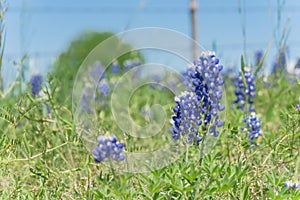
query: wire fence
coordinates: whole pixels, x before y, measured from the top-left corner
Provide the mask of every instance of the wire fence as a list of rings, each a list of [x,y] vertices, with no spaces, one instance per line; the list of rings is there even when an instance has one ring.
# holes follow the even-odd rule
[[[77,14],[105,13],[120,14],[127,14],[139,10],[144,13],[153,14],[189,14],[189,8],[187,7],[143,7],[84,7],[68,7],[62,6],[60,7],[30,7],[26,8],[18,7],[10,7],[8,12],[14,13],[27,12],[41,14],[57,13],[64,14],[76,13]],[[204,7],[200,5],[197,10],[199,14],[203,13],[208,14],[214,14],[218,13],[222,14],[227,13],[238,13],[238,6],[226,7],[222,6]],[[267,12],[271,9],[277,11],[275,6],[269,7],[271,6],[247,6],[246,13],[254,13]],[[289,6],[282,9],[282,12],[295,13],[299,13],[300,8],[299,4],[294,6]]]

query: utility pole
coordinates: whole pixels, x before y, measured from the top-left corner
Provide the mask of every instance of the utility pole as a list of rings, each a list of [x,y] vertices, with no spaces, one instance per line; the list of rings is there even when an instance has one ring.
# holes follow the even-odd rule
[[[197,37],[196,20],[196,13],[197,7],[196,0],[190,0],[190,5],[191,21],[192,32],[193,46],[193,58],[196,59],[197,59],[198,55],[197,54],[197,44],[196,46]]]

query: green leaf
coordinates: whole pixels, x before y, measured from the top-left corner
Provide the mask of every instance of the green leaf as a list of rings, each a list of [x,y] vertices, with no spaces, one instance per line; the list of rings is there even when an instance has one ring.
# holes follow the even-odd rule
[[[25,147],[26,150],[30,158],[31,155],[31,152],[27,138],[25,134],[23,134],[23,140]]]
[[[155,193],[154,194],[152,197],[153,200],[155,200],[159,198],[159,193],[157,192]]]
[[[244,58],[245,57],[241,56],[241,71],[242,79],[245,89],[246,87],[246,82],[244,74],[245,68]]]
[[[149,190],[151,194],[157,193],[162,187],[160,182],[157,183],[149,186]]]
[[[220,189],[222,192],[230,190],[233,186],[234,185],[232,182],[231,184],[227,184],[222,186]]]
[[[193,178],[188,174],[186,173],[184,173],[182,174],[185,179],[191,184],[193,180]]]
[[[247,200],[248,198],[248,194],[249,186],[248,185],[244,186],[244,187],[241,199],[243,200]]]

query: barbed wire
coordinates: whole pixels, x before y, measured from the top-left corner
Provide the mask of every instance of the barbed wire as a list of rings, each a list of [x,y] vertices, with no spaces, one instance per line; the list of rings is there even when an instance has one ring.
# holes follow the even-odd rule
[[[168,7],[164,8],[160,7],[143,8],[125,7],[30,7],[26,8],[18,7],[9,7],[8,13],[9,12],[15,13],[24,12],[36,13],[40,14],[57,13],[67,14],[72,13],[88,14],[95,13],[105,13],[124,14],[140,10],[144,13],[155,14],[155,13],[164,14],[176,13],[189,14],[187,7]],[[198,6],[198,12],[201,13],[211,14],[220,13],[220,14],[227,13],[238,12],[238,7],[226,7],[220,6],[208,7],[204,7]],[[275,6],[272,7],[268,6],[248,6],[246,10],[247,13],[267,12],[271,8],[277,10]],[[282,9],[283,12],[299,12],[300,6],[289,6]]]

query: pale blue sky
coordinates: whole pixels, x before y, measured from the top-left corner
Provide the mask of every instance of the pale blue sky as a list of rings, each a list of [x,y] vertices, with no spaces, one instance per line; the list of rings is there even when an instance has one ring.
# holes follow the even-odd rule
[[[54,58],[68,46],[69,42],[82,32],[89,30],[110,31],[117,33],[128,29],[153,26],[173,29],[180,32],[190,35],[189,0],[91,0],[87,1],[77,0],[9,0],[9,9],[5,16],[6,22],[6,29],[5,72],[12,76],[14,72],[11,64],[13,60],[20,58],[24,53],[28,53],[31,59],[30,72],[38,71],[43,72],[48,71]],[[241,19],[238,10],[238,0],[198,0],[197,26],[198,32],[198,42],[208,49],[212,49],[212,43],[215,42],[217,46],[217,53],[222,58],[223,62],[232,65],[238,65],[243,49],[243,41]],[[277,25],[277,0],[240,0],[246,12],[243,22],[246,28],[247,55],[251,58],[255,50],[266,48],[270,40],[276,41],[273,33]],[[288,21],[288,27],[290,31],[288,42],[291,61],[300,56],[300,0],[287,0],[284,6],[281,18],[281,29]],[[275,44],[270,54],[269,61],[275,57]]]

